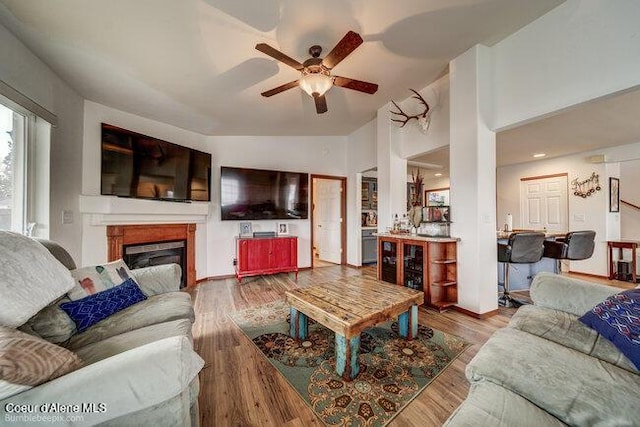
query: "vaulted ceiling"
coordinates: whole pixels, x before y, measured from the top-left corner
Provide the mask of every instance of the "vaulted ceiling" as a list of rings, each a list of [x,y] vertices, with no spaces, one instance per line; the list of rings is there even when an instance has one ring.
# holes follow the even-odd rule
[[[421,89],[445,72],[449,61],[477,43],[492,45],[560,4],[562,0],[407,0],[393,2],[387,0],[200,0],[0,0],[0,21],[84,98],[109,106],[207,135],[347,135],[375,117],[377,109],[393,99],[400,100],[409,96],[408,88]],[[335,68],[335,74],[377,83],[380,90],[373,96],[334,86],[326,95],[329,112],[317,115],[312,99],[297,87],[266,99],[259,93],[298,78],[298,72],[255,50],[256,43],[267,43],[299,61],[309,58],[307,50],[311,45],[320,44],[326,54],[349,29],[358,32],[365,42]]]

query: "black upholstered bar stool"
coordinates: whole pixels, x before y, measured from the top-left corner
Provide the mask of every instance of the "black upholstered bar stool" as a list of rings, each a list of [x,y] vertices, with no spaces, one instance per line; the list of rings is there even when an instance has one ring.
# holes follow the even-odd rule
[[[500,305],[507,307],[518,307],[524,303],[517,300],[509,295],[509,268],[510,264],[529,264],[538,262],[543,257],[545,234],[540,232],[515,232],[510,235],[507,244],[498,243],[498,262],[504,263],[504,291],[498,301]]]
[[[590,258],[594,251],[595,243],[594,241],[596,232],[591,230],[577,231],[567,233],[564,237],[544,241],[544,250],[543,255],[544,257],[556,259],[556,274],[561,272],[560,264],[562,259],[573,260],[582,260]]]

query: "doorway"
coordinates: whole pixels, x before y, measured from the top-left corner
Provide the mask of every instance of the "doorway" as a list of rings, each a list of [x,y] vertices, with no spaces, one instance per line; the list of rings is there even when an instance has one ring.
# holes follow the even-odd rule
[[[568,179],[567,174],[557,174],[545,176],[525,178],[521,178],[521,187],[520,198],[522,217],[522,229],[545,230],[549,232],[566,233],[569,227],[568,222]]]
[[[321,175],[311,175],[311,192],[312,198],[311,221],[311,248],[312,268],[346,264],[346,178]]]

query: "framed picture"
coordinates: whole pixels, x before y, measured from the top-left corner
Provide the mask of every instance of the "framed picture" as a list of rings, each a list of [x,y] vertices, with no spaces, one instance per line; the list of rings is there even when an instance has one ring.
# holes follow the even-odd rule
[[[609,177],[609,212],[619,212],[620,210],[619,205],[620,201],[619,188],[619,178]]]
[[[288,223],[277,223],[277,234],[280,235],[288,235],[289,233],[289,227]]]
[[[250,222],[240,222],[239,225],[240,237],[252,237],[252,226]]]
[[[449,188],[426,189],[424,193],[425,206],[449,206]]]

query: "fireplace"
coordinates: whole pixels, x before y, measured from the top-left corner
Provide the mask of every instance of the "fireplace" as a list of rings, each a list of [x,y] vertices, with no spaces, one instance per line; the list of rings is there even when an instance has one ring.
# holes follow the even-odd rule
[[[182,266],[182,286],[192,286],[196,284],[195,259],[195,224],[152,224],[148,225],[129,225],[107,226],[108,258],[110,262],[122,258],[131,269],[135,268],[175,262]]]
[[[169,242],[160,242],[148,244],[139,244],[125,245],[123,249],[123,260],[130,269],[142,268],[151,266],[175,263],[180,265],[183,273],[181,276],[181,288],[186,286],[185,274],[186,268],[185,262],[186,254],[186,240]]]

